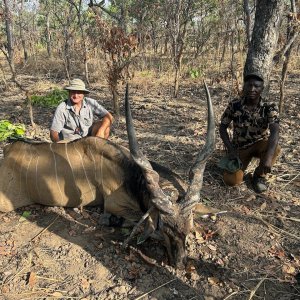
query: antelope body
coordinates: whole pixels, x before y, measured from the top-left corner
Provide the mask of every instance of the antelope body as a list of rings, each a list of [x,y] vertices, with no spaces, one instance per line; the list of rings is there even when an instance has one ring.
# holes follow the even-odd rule
[[[0,211],[5,212],[35,203],[52,206],[78,207],[88,205],[101,205],[105,211],[132,221],[146,220],[143,240],[153,234],[164,241],[167,249],[171,264],[182,265],[185,259],[185,240],[193,225],[192,213],[195,205],[199,203],[204,171],[206,162],[214,147],[214,121],[210,96],[206,86],[208,102],[208,136],[205,146],[199,154],[191,170],[191,178],[189,187],[184,191],[175,174],[170,171],[168,175],[174,175],[171,182],[164,176],[167,172],[150,163],[139,150],[136,139],[129,105],[128,88],[126,90],[125,104],[126,110],[126,121],[130,150],[109,141],[96,137],[88,137],[69,143],[46,143],[34,144],[18,141],[7,146],[4,150],[4,158],[0,166]],[[163,186],[168,184],[168,195],[163,190]],[[160,175],[155,170],[159,171]]]

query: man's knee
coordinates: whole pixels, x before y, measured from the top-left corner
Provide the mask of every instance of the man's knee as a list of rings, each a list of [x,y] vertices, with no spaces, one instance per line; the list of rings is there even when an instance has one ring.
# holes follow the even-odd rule
[[[233,186],[238,185],[242,183],[243,179],[244,172],[241,170],[239,170],[233,173],[229,173],[231,172],[224,171],[223,175],[223,179],[226,185],[231,186]]]

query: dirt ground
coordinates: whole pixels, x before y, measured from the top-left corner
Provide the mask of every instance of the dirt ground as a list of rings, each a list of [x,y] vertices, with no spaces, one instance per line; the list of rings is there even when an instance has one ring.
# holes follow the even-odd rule
[[[168,265],[165,250],[159,242],[151,239],[138,247],[134,240],[128,249],[122,249],[122,242],[130,231],[126,228],[113,228],[101,226],[98,222],[101,214],[100,209],[87,207],[83,210],[46,207],[37,205],[24,208],[8,213],[0,213],[0,299],[197,299],[201,300],[226,299],[250,299],[285,300],[300,299],[300,276],[299,227],[300,181],[299,145],[300,101],[299,92],[300,74],[290,74],[287,84],[287,110],[282,116],[280,142],[282,153],[273,173],[269,178],[269,188],[267,192],[259,195],[253,192],[248,175],[242,186],[229,188],[224,185],[217,163],[224,151],[218,135],[216,149],[205,170],[202,194],[202,203],[228,212],[216,218],[204,219],[196,218],[195,231],[190,234],[187,243],[189,261],[186,270],[176,270]],[[148,158],[168,167],[186,179],[193,160],[204,143],[206,128],[206,106],[204,89],[195,82],[183,83],[179,97],[175,101],[171,96],[170,86],[157,85],[149,80],[131,83],[132,110],[139,143]],[[31,131],[28,110],[18,89],[12,88],[2,92],[0,118],[25,123],[28,128],[28,136],[48,139],[48,130],[54,110],[34,107],[34,119],[38,126],[37,130]],[[224,83],[209,85],[215,109],[216,124],[230,97],[228,88]],[[127,146],[124,116],[114,125],[111,141]],[[94,83],[91,95],[97,99],[106,107],[111,109],[108,88]],[[278,81],[272,80],[271,99],[278,101]],[[32,77],[23,77],[22,81],[29,87],[39,82]],[[64,82],[55,83],[42,81],[45,90],[54,85],[62,87]],[[247,171],[253,171],[255,160]]]

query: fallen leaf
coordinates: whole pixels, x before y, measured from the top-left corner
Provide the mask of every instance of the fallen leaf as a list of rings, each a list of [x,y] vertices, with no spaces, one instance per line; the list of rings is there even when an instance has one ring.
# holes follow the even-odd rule
[[[214,236],[215,234],[216,236],[217,231],[208,230],[207,232],[204,232],[203,236],[205,240],[208,240],[213,238]]]
[[[195,236],[196,240],[200,243],[204,243],[205,241],[202,235],[203,234],[201,234],[196,231],[195,232]]]
[[[247,201],[245,202],[249,202],[252,201],[256,199],[256,196],[255,195],[251,195],[245,199]]]
[[[209,244],[207,245],[210,250],[215,251],[218,249],[214,246]]]
[[[211,215],[210,218],[212,221],[216,221],[217,220],[217,216],[215,215]]]
[[[78,235],[78,234],[75,230],[71,230],[67,233],[69,233],[69,235],[73,237]]]
[[[271,254],[270,255],[280,259],[284,258],[286,255],[283,249],[281,249],[275,248],[274,246],[272,247],[267,251]]]
[[[5,294],[9,292],[9,288],[8,287],[4,285],[3,287],[2,285],[2,291],[1,289],[2,294]]]
[[[32,272],[30,272],[28,280],[28,284],[31,288],[35,288],[34,287],[36,284],[37,279],[36,277],[36,273]]]
[[[189,273],[195,272],[196,268],[195,267],[191,261],[188,261],[185,268],[186,272]]]
[[[249,208],[243,205],[241,207],[242,212],[246,213],[244,214],[249,214],[251,211]]]
[[[264,210],[266,208],[267,204],[265,201],[260,207],[260,210]]]
[[[2,220],[5,224],[6,223],[10,221],[10,218],[5,216],[3,218],[2,216]]]
[[[88,280],[85,278],[81,278],[80,282],[81,280],[81,287],[83,291],[85,291],[89,289],[90,288],[90,284]]]
[[[63,294],[59,292],[54,292],[54,294],[53,292],[51,296],[59,298],[57,297],[63,297]]]
[[[282,272],[287,274],[296,275],[296,268],[294,266],[290,265],[283,265],[282,270]]]
[[[11,240],[8,240],[3,243],[3,245],[1,242],[0,247],[0,255],[9,256],[15,255],[16,253],[15,241]]]
[[[213,285],[217,285],[221,282],[220,281],[218,278],[214,277],[208,277],[208,282]]]

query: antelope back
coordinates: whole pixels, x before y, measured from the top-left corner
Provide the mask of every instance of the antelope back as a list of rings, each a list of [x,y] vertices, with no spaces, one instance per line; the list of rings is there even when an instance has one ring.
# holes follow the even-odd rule
[[[10,145],[5,149],[4,158],[0,171],[0,211],[9,211],[22,206],[37,203],[46,205],[75,207],[87,205],[96,205],[103,204],[103,199],[122,187],[127,176],[125,165],[130,165],[130,158],[128,150],[103,139],[92,137],[88,137],[66,144],[49,144],[47,143],[35,144],[19,141]]]

